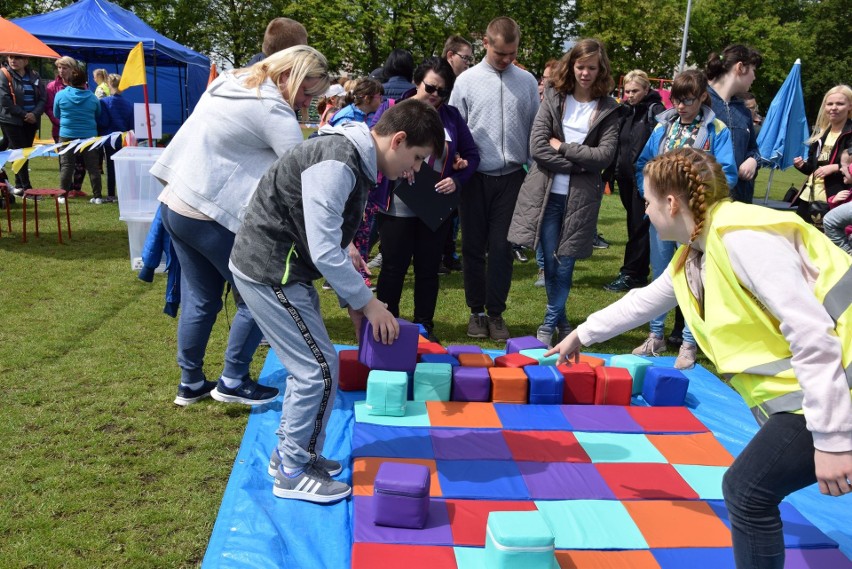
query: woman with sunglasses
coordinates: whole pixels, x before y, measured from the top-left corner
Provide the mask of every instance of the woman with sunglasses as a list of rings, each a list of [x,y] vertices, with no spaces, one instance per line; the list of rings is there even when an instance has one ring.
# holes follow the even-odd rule
[[[439,287],[438,271],[446,238],[451,228],[451,217],[447,217],[441,225],[434,231],[394,194],[386,179],[375,191],[374,200],[383,201],[384,210],[379,213],[377,220],[381,243],[382,267],[377,286],[377,298],[386,303],[389,311],[398,317],[400,300],[405,277],[413,257],[414,271],[414,303],[413,322],[423,324],[431,340],[438,341],[433,332],[435,311]],[[417,67],[412,78],[416,88],[404,94],[402,99],[411,98],[426,102],[436,108],[445,128],[446,140],[443,155],[429,158],[422,168],[432,168],[441,175],[434,191],[441,194],[450,194],[460,190],[463,183],[475,172],[479,162],[478,150],[466,123],[456,108],[447,104],[455,79],[453,69],[443,58],[430,57]],[[387,100],[377,112],[375,120],[393,103]]]
[[[671,92],[673,107],[657,117],[658,123],[636,161],[636,185],[644,200],[643,171],[644,165],[657,156],[678,148],[689,147],[705,151],[712,155],[721,166],[729,187],[734,188],[739,180],[730,131],[708,105],[709,101],[707,77],[699,70],[688,70],[679,74],[673,81]],[[678,245],[675,241],[662,240],[652,223],[650,229],[650,255],[653,278],[657,279],[669,264]],[[651,320],[649,336],[643,344],[633,351],[636,356],[657,356],[667,348],[664,332],[666,313]],[[688,327],[684,326],[682,334],[683,340],[675,364],[676,369],[688,369],[694,366],[697,353],[697,345]]]

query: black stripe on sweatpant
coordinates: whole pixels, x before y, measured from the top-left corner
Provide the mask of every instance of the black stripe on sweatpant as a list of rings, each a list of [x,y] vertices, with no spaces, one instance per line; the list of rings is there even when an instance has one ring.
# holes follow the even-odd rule
[[[318,458],[315,450],[317,438],[321,432],[323,418],[326,411],[333,383],[329,366],[323,354],[314,340],[307,326],[296,307],[292,305],[280,287],[274,285],[272,289],[280,303],[292,317],[306,344],[314,356],[322,372],[324,386],[323,395],[319,409],[314,421],[314,427],[307,450],[311,457],[308,464],[314,464]]]

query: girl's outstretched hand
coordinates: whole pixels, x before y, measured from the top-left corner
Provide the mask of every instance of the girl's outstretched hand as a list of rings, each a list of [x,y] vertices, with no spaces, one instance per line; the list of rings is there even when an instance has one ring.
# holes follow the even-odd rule
[[[581,344],[579,340],[576,328],[564,339],[558,344],[546,352],[545,356],[549,356],[558,352],[559,356],[557,361],[557,365],[563,364],[570,359],[575,363],[579,362]]]

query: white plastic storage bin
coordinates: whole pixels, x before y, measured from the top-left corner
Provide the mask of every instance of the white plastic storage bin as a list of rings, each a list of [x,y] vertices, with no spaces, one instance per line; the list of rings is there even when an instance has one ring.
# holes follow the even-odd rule
[[[153,215],[151,216],[140,216],[131,218],[121,217],[120,219],[127,224],[130,255],[131,270],[137,271],[143,268],[142,253],[146,239],[153,221]],[[165,257],[163,256],[158,267],[154,272],[161,273],[165,272]]]
[[[159,203],[157,199],[163,188],[162,184],[148,172],[164,151],[164,148],[139,147],[124,147],[112,157],[115,167],[117,196],[119,203],[119,213],[121,218],[127,220],[145,218],[153,219]]]

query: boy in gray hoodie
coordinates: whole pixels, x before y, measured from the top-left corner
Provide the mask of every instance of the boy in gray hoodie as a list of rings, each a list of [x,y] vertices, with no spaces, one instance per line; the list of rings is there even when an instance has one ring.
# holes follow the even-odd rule
[[[364,212],[368,191],[375,185],[379,170],[391,180],[418,171],[424,159],[443,150],[444,130],[437,112],[430,105],[410,99],[388,109],[371,132],[362,122],[335,127],[322,127],[318,136],[286,152],[262,178],[248,206],[230,258],[230,266],[238,288],[269,343],[288,372],[277,445],[270,458],[269,473],[275,476],[274,495],[326,504],[350,495],[350,485],[330,478],[343,470],[341,464],[321,456],[326,426],[338,384],[337,356],[321,317],[318,295],[312,281],[324,277],[338,294],[341,307],[347,307],[356,330],[365,316],[373,326],[374,339],[390,345],[399,334],[396,320],[372,294],[357,271],[367,265],[350,244]]]

